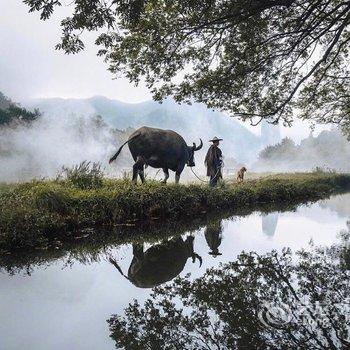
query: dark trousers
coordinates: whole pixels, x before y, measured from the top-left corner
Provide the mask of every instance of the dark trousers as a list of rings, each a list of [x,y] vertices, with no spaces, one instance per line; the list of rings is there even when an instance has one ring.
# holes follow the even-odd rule
[[[220,171],[216,171],[216,173],[215,174],[210,176],[210,180],[209,185],[210,187],[214,187],[216,186],[218,181],[221,177]]]

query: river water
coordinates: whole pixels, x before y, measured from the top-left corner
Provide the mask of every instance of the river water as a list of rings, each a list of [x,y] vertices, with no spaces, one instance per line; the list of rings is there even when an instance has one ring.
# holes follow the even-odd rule
[[[148,267],[127,278],[129,267],[135,257],[146,257],[145,253],[154,243],[147,243],[135,245],[127,244],[110,248],[104,246],[100,253],[95,251],[92,256],[77,260],[64,256],[49,260],[43,264],[31,264],[29,275],[25,269],[12,269],[4,266],[0,273],[0,350],[94,349],[106,350],[115,348],[115,342],[110,336],[110,331],[107,321],[114,314],[123,315],[125,307],[135,298],[141,303],[151,294],[150,286],[172,279],[178,272],[181,277],[191,272],[191,279],[199,278],[210,267],[220,268],[220,264],[232,261],[243,251],[263,254],[274,249],[281,251],[285,246],[295,251],[301,248],[308,248],[311,239],[316,246],[328,246],[338,241],[340,232],[348,230],[347,222],[350,216],[350,194],[343,194],[309,205],[300,205],[295,211],[263,213],[255,212],[246,216],[217,219],[192,233],[185,233],[160,246],[148,255]],[[112,257],[115,265],[108,260]],[[202,260],[201,267],[198,255]],[[134,272],[138,269],[134,266]]]

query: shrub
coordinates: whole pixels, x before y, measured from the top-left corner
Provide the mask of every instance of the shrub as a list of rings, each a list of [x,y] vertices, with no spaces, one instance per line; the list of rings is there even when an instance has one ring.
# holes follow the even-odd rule
[[[71,184],[75,187],[81,189],[96,189],[102,187],[104,174],[101,168],[101,164],[99,163],[83,161],[78,165],[76,165],[71,168],[66,167],[62,167],[62,171],[58,178],[63,177]]]
[[[331,174],[335,174],[336,172],[336,170],[326,167],[316,166],[317,167],[313,168],[312,173],[319,174],[327,174],[327,173]]]

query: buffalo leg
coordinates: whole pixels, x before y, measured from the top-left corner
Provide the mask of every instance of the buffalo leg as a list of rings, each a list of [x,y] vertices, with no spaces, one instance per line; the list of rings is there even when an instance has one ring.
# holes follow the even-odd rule
[[[177,169],[175,175],[175,183],[178,184],[180,179],[180,176],[184,168],[184,164],[180,164]]]
[[[143,184],[145,181],[144,171],[144,167],[142,164],[142,167],[139,171],[139,175],[142,182]]]
[[[137,182],[137,177],[139,174],[142,182],[146,181],[145,180],[144,175],[144,159],[143,161],[142,157],[137,157],[135,164],[133,166],[133,174],[132,181],[135,185]]]
[[[137,243],[132,245],[133,251],[133,256],[139,260],[143,260],[142,259],[144,255],[143,246],[143,244],[139,244]]]
[[[176,170],[175,177],[175,183],[178,184],[180,179],[181,172],[177,171]]]
[[[163,181],[162,181],[165,185],[169,177],[169,170],[167,168],[163,168],[164,176],[165,176]]]

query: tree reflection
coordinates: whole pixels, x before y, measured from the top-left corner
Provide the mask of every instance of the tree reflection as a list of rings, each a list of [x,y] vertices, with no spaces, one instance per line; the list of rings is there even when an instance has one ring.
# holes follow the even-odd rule
[[[279,253],[275,251],[263,255],[243,252],[235,261],[207,271],[204,276],[192,281],[189,275],[184,278],[178,277],[170,284],[154,288],[151,297],[142,305],[136,300],[127,307],[123,316],[114,315],[108,321],[112,338],[116,341],[116,348],[131,349],[299,349],[346,349],[350,348],[349,337],[349,299],[350,275],[347,269],[346,258],[348,253],[349,232],[342,235],[342,243],[328,248],[318,248],[314,247],[298,252],[295,257],[288,248]]]

